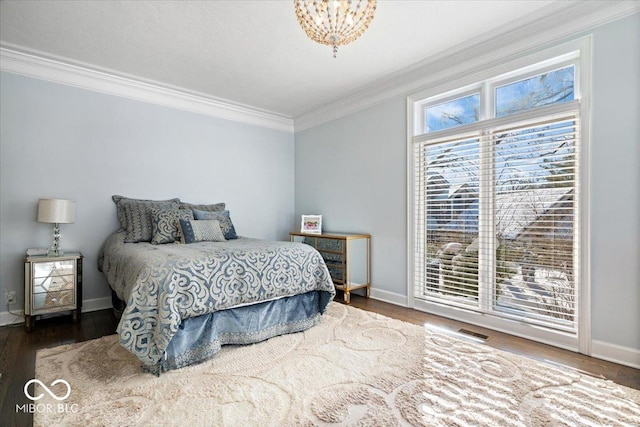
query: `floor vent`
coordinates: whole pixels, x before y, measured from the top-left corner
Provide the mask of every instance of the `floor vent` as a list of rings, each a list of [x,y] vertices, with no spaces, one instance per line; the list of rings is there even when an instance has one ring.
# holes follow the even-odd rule
[[[459,329],[458,332],[468,335],[478,338],[482,340],[487,340],[489,337],[486,335],[485,335],[475,332],[465,329]]]

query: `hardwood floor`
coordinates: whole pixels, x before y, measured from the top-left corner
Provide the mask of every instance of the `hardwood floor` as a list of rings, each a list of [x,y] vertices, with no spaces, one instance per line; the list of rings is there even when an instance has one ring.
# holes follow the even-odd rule
[[[28,403],[23,391],[24,384],[34,377],[36,351],[43,348],[89,340],[115,333],[117,322],[110,309],[82,314],[81,322],[77,324],[71,322],[70,316],[62,316],[37,321],[33,332],[27,333],[23,325],[6,326],[0,328],[0,403],[0,426],[32,426],[32,415],[16,411],[16,405]],[[358,308],[379,313],[389,317],[420,325],[427,323],[455,331],[462,328],[489,336],[485,343],[489,346],[547,362],[563,365],[597,377],[604,378],[625,386],[640,389],[640,370],[592,358],[579,354],[505,334],[371,299],[352,294],[351,305]],[[342,301],[342,295],[337,295],[336,301]]]

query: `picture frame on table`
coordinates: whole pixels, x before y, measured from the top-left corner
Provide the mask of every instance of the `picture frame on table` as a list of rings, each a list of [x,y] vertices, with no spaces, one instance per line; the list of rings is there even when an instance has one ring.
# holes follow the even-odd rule
[[[316,234],[321,234],[322,226],[322,215],[302,215],[301,222],[301,233]]]

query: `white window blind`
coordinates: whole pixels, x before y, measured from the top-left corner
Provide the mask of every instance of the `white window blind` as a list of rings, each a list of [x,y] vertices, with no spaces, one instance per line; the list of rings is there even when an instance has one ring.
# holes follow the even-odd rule
[[[414,297],[572,332],[576,332],[579,259],[579,165],[578,102],[574,101],[561,105],[541,107],[505,118],[490,119],[457,128],[413,137],[414,229]]]

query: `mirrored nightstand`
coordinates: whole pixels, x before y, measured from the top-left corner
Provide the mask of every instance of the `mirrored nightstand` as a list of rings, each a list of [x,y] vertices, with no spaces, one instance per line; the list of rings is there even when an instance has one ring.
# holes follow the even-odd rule
[[[31,331],[37,315],[41,315],[68,311],[72,312],[74,322],[79,322],[82,302],[82,254],[78,252],[70,252],[58,257],[40,256],[27,256],[24,261],[25,277],[25,322],[27,331]]]
[[[365,234],[324,232],[320,234],[310,234],[299,232],[290,232],[290,241],[295,242],[302,242],[312,246],[323,256],[336,289],[343,291],[344,301],[350,303],[350,292],[357,289],[365,289],[367,298],[370,296],[371,274],[370,251],[370,243],[371,235]]]

